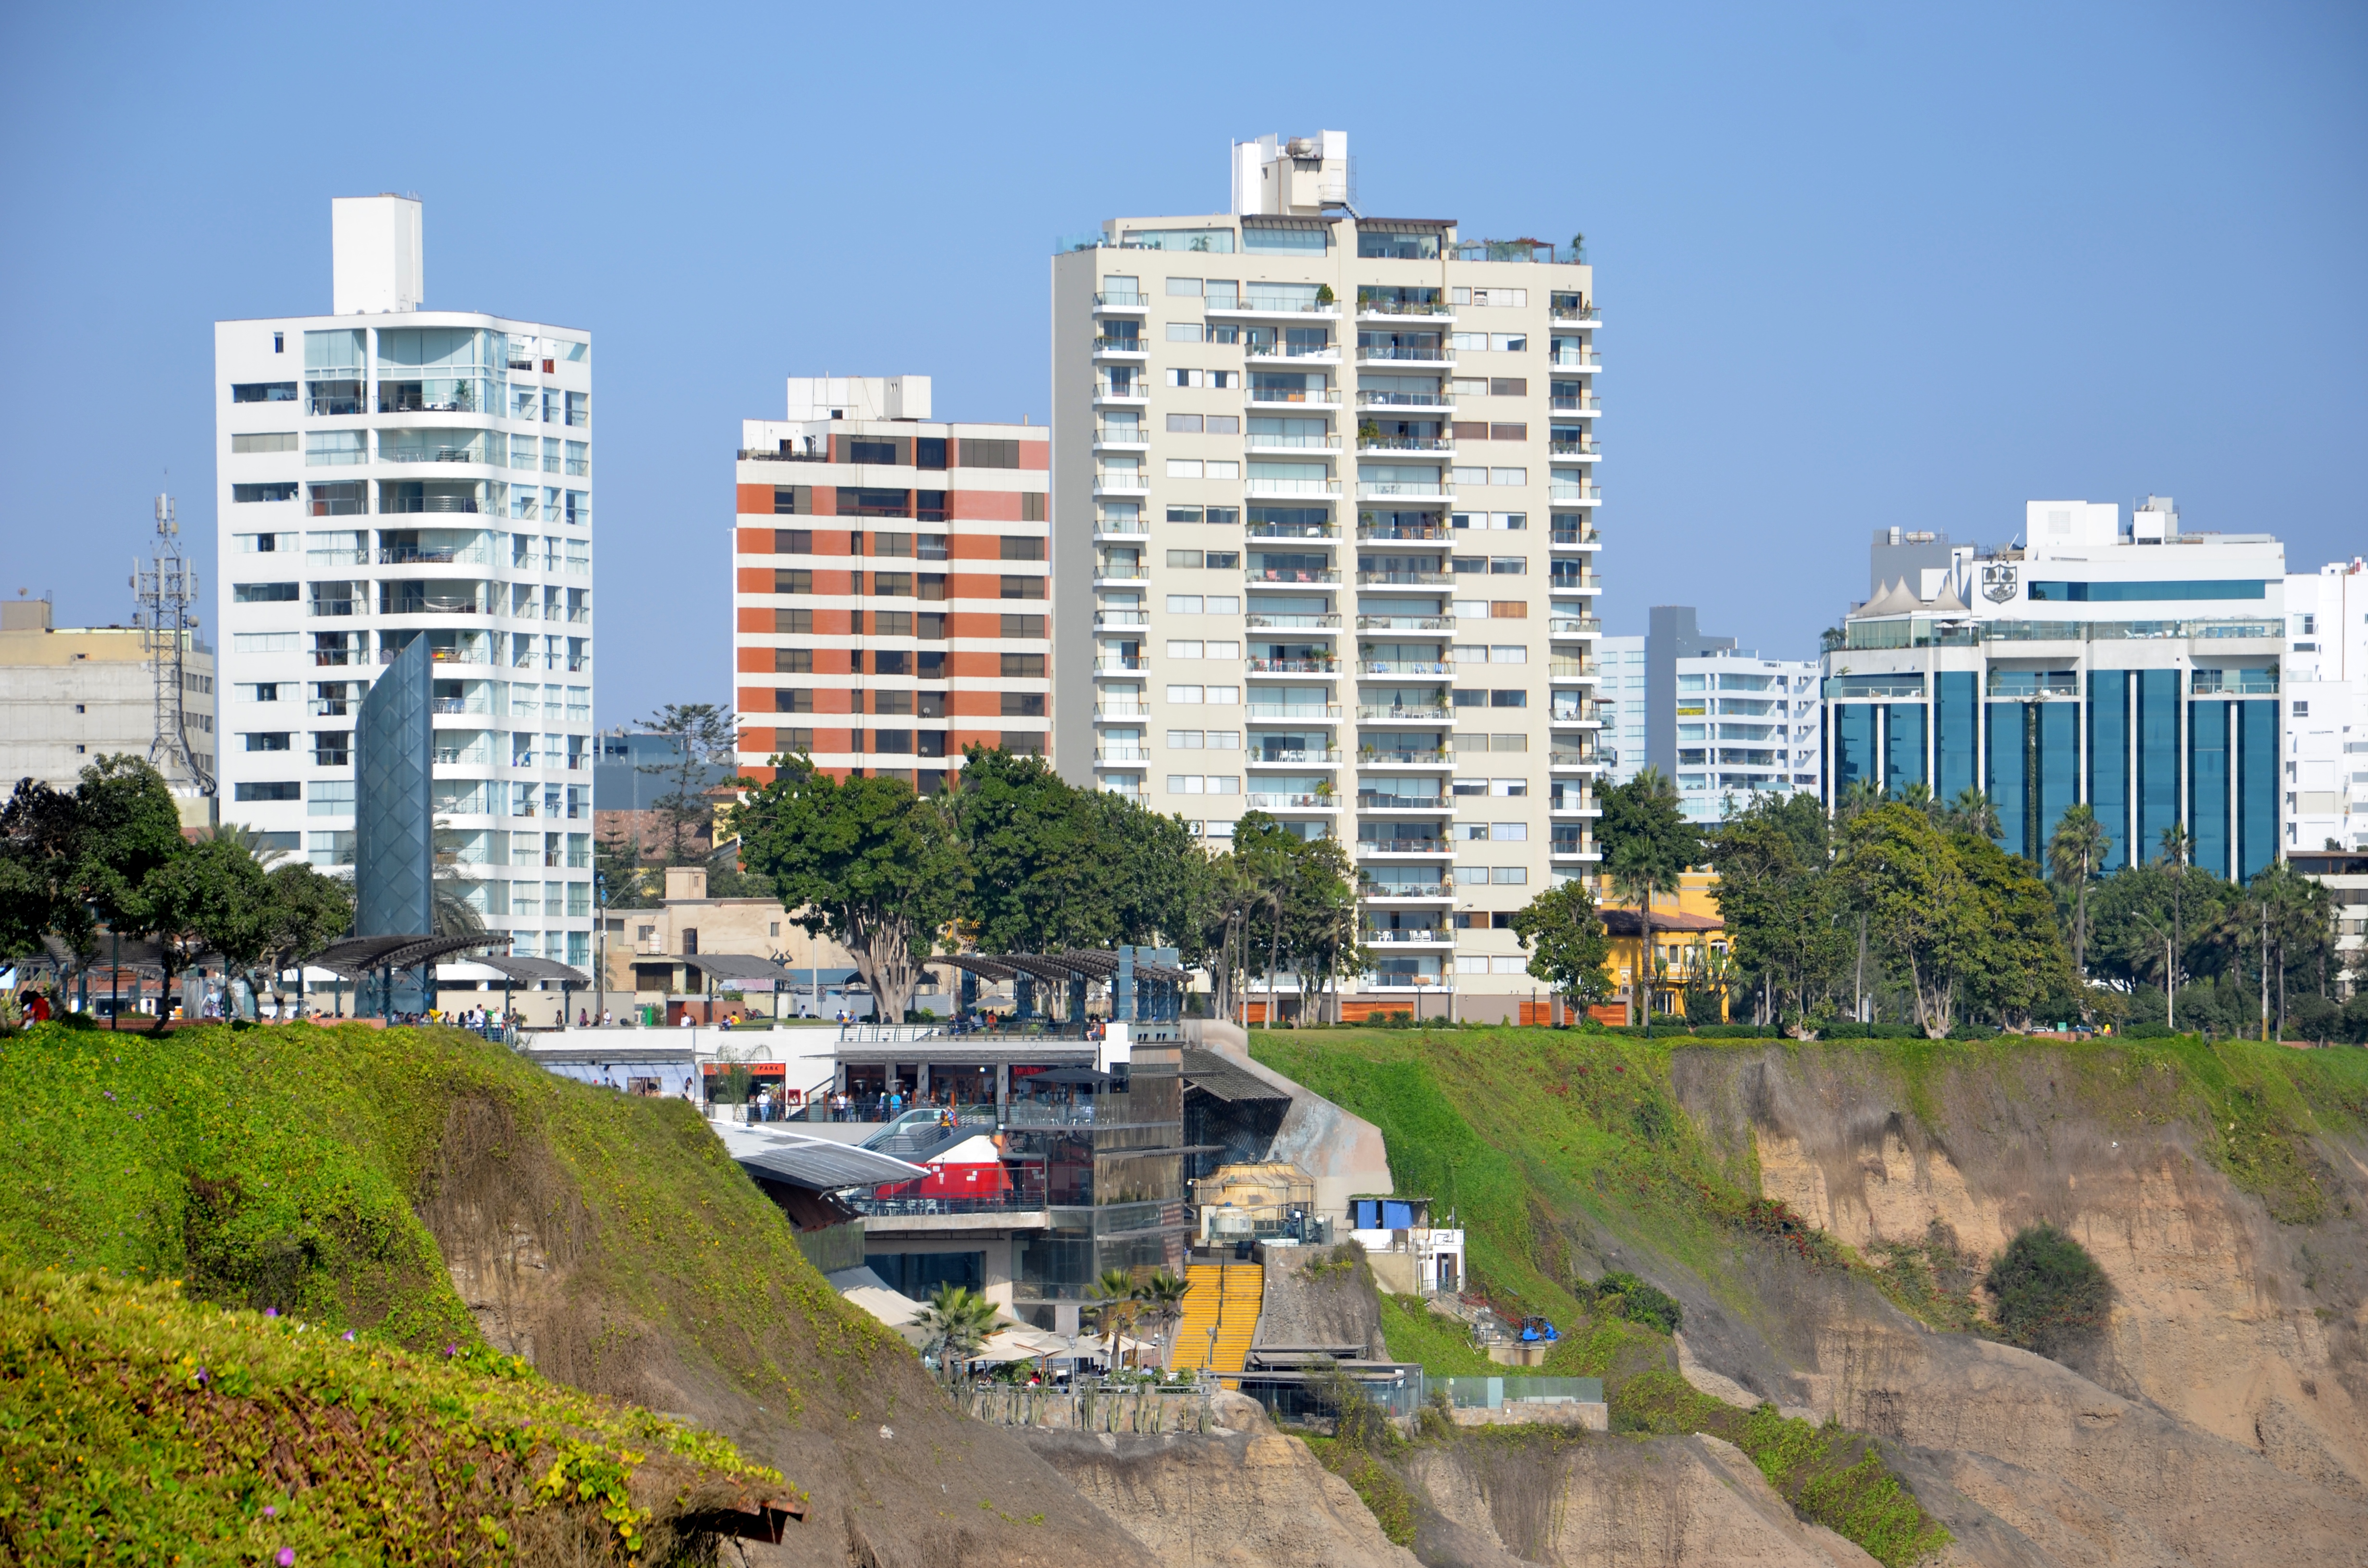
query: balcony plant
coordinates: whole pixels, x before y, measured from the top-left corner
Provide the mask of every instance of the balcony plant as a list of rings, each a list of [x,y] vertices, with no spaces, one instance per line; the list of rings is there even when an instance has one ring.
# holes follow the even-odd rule
[[[1315,300],[1318,306],[1329,306],[1335,303],[1337,296],[1329,284],[1319,284]]]

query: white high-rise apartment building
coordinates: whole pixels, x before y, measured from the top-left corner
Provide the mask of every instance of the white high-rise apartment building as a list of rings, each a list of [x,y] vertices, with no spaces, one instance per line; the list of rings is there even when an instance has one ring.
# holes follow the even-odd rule
[[[1497,1017],[1534,989],[1508,918],[1552,881],[1593,873],[1596,744],[1595,311],[1591,273],[1573,251],[1538,241],[1464,241],[1452,220],[1366,217],[1350,205],[1345,134],[1234,144],[1231,209],[1212,214],[1111,220],[1053,259],[1055,759],[1067,776],[1192,820],[1221,845],[1245,810],[1266,811],[1304,836],[1338,835],[1364,879],[1363,923],[1378,960],[1351,1015],[1453,989],[1459,1015]]]
[[[444,835],[438,857],[490,929],[513,934],[513,953],[588,964],[592,925],[591,386],[589,333],[479,313],[425,310],[420,203],[387,196],[335,200],[332,313],[217,324],[221,813],[325,868],[351,864],[354,831],[353,715],[375,672],[416,639],[426,639],[436,665],[436,813]]]

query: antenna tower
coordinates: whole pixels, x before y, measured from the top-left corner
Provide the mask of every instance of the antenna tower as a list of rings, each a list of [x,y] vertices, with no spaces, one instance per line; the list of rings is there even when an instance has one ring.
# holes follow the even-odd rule
[[[134,623],[142,634],[142,648],[153,674],[153,736],[148,760],[172,781],[194,787],[202,797],[217,794],[217,781],[200,762],[188,733],[186,654],[199,621],[192,610],[199,589],[197,572],[181,554],[174,502],[170,494],[159,494],[154,505],[157,552],[145,567],[135,558],[132,581],[136,602]]]

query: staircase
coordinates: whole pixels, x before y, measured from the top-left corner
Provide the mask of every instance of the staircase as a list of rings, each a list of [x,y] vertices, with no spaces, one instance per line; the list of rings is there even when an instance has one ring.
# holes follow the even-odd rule
[[[1206,1370],[1235,1375],[1224,1380],[1224,1387],[1237,1389],[1262,1303],[1263,1267],[1254,1263],[1191,1264],[1186,1272],[1190,1288],[1184,1301],[1184,1314],[1177,1332],[1175,1366],[1178,1370]]]

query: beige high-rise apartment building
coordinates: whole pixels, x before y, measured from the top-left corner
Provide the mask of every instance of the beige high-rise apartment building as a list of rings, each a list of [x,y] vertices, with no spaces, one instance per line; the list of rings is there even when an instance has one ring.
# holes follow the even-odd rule
[[[1265,811],[1304,836],[1337,835],[1353,850],[1376,964],[1349,1007],[1352,1015],[1452,990],[1460,1017],[1498,1017],[1535,990],[1508,918],[1547,884],[1594,872],[1596,561],[1595,310],[1591,273],[1574,250],[1536,240],[1464,240],[1452,219],[1365,216],[1351,204],[1344,133],[1234,144],[1230,210],[1213,214],[1113,219],[1053,259],[1055,757],[1067,777],[1187,817],[1221,846],[1245,811]]]

